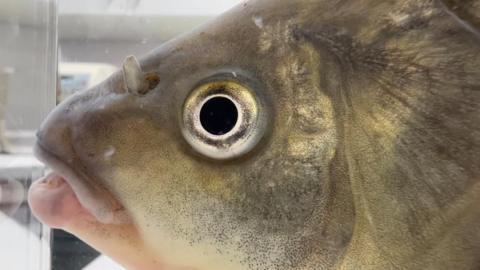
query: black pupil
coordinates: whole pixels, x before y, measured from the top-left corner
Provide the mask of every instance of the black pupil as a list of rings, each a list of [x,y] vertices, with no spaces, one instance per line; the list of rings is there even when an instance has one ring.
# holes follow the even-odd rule
[[[214,135],[222,135],[227,133],[232,130],[235,125],[237,121],[238,116],[238,112],[236,107],[234,103],[229,99],[224,97],[214,97],[207,101],[202,107],[200,113],[200,121],[203,128],[208,132]]]

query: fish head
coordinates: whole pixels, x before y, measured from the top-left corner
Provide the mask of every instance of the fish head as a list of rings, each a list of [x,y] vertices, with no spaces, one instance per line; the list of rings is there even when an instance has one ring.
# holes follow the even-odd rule
[[[330,94],[321,87],[319,78],[321,55],[314,47],[302,43],[293,23],[283,21],[287,11],[269,4],[253,9],[245,4],[187,35],[169,42],[139,61],[133,55],[125,59],[122,69],[100,85],[78,93],[61,103],[48,117],[39,130],[36,151],[38,157],[50,166],[69,183],[81,204],[100,222],[118,224],[133,223],[146,243],[159,254],[179,262],[186,261],[196,265],[223,265],[231,265],[235,269],[247,269],[263,263],[267,268],[293,261],[302,261],[313,254],[309,251],[323,241],[325,249],[338,250],[344,248],[351,229],[351,222],[344,222],[345,226],[329,227],[336,220],[350,220],[352,213],[349,202],[334,210],[328,210],[331,200],[332,174],[344,177],[342,158],[335,155],[338,141],[335,113]],[[335,230],[343,233],[323,235],[324,230]],[[340,188],[338,193],[348,197],[349,190]]]
[[[202,269],[361,269],[367,265],[381,269],[400,268],[465,269],[477,262],[478,239],[468,235],[478,235],[479,209],[479,137],[479,60],[477,20],[471,20],[472,13],[438,1],[285,1],[247,1],[206,25],[166,43],[139,61],[127,56],[121,70],[96,87],[80,92],[59,105],[45,121],[38,133],[37,155],[71,186],[71,192],[62,200],[83,206],[93,219],[104,224],[130,224],[138,235],[137,244],[148,246],[156,258],[177,265]],[[30,204],[39,214],[42,210],[33,197]],[[121,234],[111,236],[120,242]]]

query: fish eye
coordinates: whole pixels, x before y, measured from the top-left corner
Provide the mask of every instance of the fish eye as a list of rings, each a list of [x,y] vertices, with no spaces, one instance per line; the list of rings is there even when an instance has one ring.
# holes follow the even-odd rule
[[[198,152],[210,158],[217,159],[227,159],[240,156],[251,150],[258,143],[264,132],[265,121],[263,120],[264,114],[257,97],[253,91],[248,87],[233,81],[226,80],[205,83],[195,88],[187,98],[183,106],[182,124],[182,133],[187,142]]]

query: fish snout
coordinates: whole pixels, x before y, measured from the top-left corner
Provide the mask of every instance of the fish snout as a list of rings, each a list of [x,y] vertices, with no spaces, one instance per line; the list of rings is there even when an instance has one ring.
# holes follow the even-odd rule
[[[37,132],[37,140],[38,144],[51,153],[56,155],[61,158],[71,159],[75,153],[74,146],[78,144],[79,139],[82,135],[81,132],[84,127],[85,123],[90,123],[92,118],[98,118],[97,116],[105,113],[110,105],[108,103],[112,96],[116,96],[116,92],[110,89],[118,88],[114,82],[119,80],[112,80],[110,79],[92,88],[79,91],[69,97],[58,105],[45,119]]]
[[[37,140],[37,145],[42,147],[45,150],[58,157],[70,157],[74,154],[72,153],[71,140],[71,121],[68,116],[69,115],[66,111],[64,105],[60,105],[52,111],[44,121],[39,129],[36,134]]]
[[[102,97],[94,94],[96,89],[91,89],[68,99],[55,108],[44,121],[37,133],[37,141],[35,149],[35,156],[52,169],[54,173],[45,180],[31,189],[31,205],[37,209],[37,214],[46,220],[58,225],[58,219],[66,219],[67,215],[62,214],[67,210],[75,209],[82,213],[87,213],[102,223],[124,223],[129,222],[129,218],[120,202],[97,180],[90,167],[86,155],[91,149],[95,149],[94,145],[89,145],[89,138],[97,137],[95,131],[102,130],[102,117],[98,118],[97,101],[102,101]],[[69,206],[66,208],[58,208],[59,204]],[[61,184],[56,184],[55,179],[60,179]]]

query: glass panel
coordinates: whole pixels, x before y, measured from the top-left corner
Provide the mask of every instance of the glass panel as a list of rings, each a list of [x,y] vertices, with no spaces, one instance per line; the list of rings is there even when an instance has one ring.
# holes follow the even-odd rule
[[[44,175],[45,167],[31,155],[35,131],[45,116],[55,105],[57,39],[57,25],[56,2],[51,0],[26,0],[18,1],[0,0],[0,70],[0,232],[0,269],[29,270],[50,270],[50,230],[39,223],[31,214],[26,201],[27,190],[33,179],[37,179]]]

